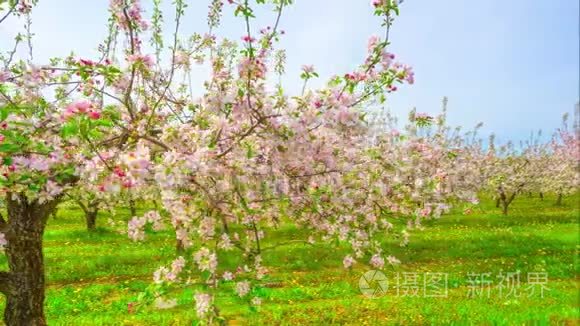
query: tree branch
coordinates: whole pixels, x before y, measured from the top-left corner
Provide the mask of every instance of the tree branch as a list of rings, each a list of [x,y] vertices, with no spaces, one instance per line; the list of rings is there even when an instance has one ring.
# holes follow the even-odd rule
[[[14,11],[15,7],[16,6],[14,6],[10,8],[5,15],[0,18],[0,23],[1,23]]]

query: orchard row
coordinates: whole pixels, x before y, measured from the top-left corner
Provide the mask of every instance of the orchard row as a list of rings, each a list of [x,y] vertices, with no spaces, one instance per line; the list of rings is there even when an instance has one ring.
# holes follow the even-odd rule
[[[184,38],[181,33],[187,6],[184,0],[173,1],[173,22],[166,22],[160,1],[154,0],[146,13],[139,0],[110,0],[106,39],[99,46],[98,58],[65,57],[52,59],[47,63],[33,63],[33,35],[31,31],[35,0],[0,0],[0,24],[12,19],[24,22],[24,31],[2,54],[0,72],[0,190],[5,196],[7,219],[0,219],[0,229],[10,270],[0,273],[0,291],[8,298],[4,317],[7,325],[45,325],[42,238],[47,219],[62,201],[73,199],[86,212],[87,228],[94,229],[98,211],[145,199],[158,208],[129,220],[127,235],[137,241],[145,241],[145,230],[171,228],[175,232],[180,254],[170,266],[161,267],[153,274],[159,297],[167,286],[193,278],[205,285],[195,296],[198,317],[210,325],[222,320],[213,299],[218,287],[225,282],[235,282],[236,294],[253,305],[261,303],[252,290],[269,272],[262,262],[264,238],[270,230],[288,222],[308,231],[304,242],[331,241],[348,245],[352,251],[342,262],[348,268],[360,262],[378,269],[400,261],[380,245],[385,238],[397,238],[404,246],[424,219],[437,218],[455,206],[471,209],[481,191],[496,195],[505,213],[516,195],[529,191],[566,195],[576,188],[578,128],[558,130],[550,143],[526,143],[522,148],[477,140],[475,132],[462,134],[447,125],[445,114],[435,117],[413,112],[406,127],[399,131],[388,120],[383,123],[368,118],[368,108],[382,105],[401,85],[414,83],[414,71],[388,51],[388,36],[394,19],[399,13],[399,0],[372,0],[371,9],[383,28],[383,37],[373,36],[369,40],[364,61],[350,72],[340,73],[319,90],[308,87],[309,80],[319,77],[314,67],[305,65],[301,74],[302,94],[288,94],[280,81],[285,72],[286,52],[276,46],[285,33],[280,28],[282,16],[292,0],[209,0],[208,30]],[[216,35],[224,11],[237,16],[245,31],[236,42]],[[201,96],[196,98],[189,82],[193,66],[202,64],[212,71]],[[257,6],[267,6],[274,10],[271,26],[253,27]],[[244,262],[234,270],[228,270],[220,263],[227,254]],[[169,23],[172,32],[162,30]]]

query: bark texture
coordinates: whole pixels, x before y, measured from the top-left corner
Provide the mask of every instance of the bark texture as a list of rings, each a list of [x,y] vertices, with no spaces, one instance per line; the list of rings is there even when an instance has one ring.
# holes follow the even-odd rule
[[[46,325],[43,306],[45,297],[45,280],[42,241],[47,219],[56,208],[59,200],[53,200],[41,203],[35,200],[30,202],[24,195],[16,195],[8,194],[6,199],[8,215],[8,221],[0,221],[1,227],[5,234],[8,243],[5,250],[9,267],[9,272],[2,272],[0,276],[0,290],[6,295],[6,306],[4,314],[4,320],[7,326],[29,325],[33,326]]]
[[[85,212],[86,226],[88,231],[95,231],[96,229],[96,221],[98,213],[98,209],[95,209]]]

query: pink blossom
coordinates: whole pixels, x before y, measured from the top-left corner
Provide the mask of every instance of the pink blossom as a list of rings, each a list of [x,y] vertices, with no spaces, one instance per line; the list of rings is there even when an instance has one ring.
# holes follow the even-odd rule
[[[432,119],[432,117],[426,113],[416,113],[414,117],[416,119]]]
[[[165,278],[165,276],[169,271],[170,270],[165,267],[160,267],[160,268],[156,270],[153,274],[153,279],[154,283],[158,284],[162,284],[164,282]]]
[[[127,57],[127,61],[132,64],[138,63],[142,63],[145,67],[149,68],[153,67],[155,62],[154,61],[153,57],[151,55],[133,54],[132,54]]]
[[[198,267],[202,271],[208,271],[214,273],[217,267],[217,257],[215,253],[213,253],[207,248],[203,247],[198,251],[194,254],[194,259]]]
[[[404,71],[405,79],[410,85],[414,84],[414,73],[411,66],[404,66]]]
[[[141,217],[133,217],[128,223],[128,234],[129,238],[135,241],[139,241],[144,239],[145,234],[144,233],[144,228],[146,221],[146,219]]]
[[[179,274],[183,269],[185,265],[185,259],[181,256],[172,262],[172,272]]]
[[[101,116],[100,112],[94,111],[92,110],[88,112],[88,115],[90,119],[95,120],[99,119]]]
[[[230,281],[234,279],[234,274],[228,271],[225,271],[222,276],[225,281]]]
[[[9,79],[10,75],[11,74],[7,71],[0,71],[0,83],[4,83],[5,82]]]
[[[184,247],[188,247],[191,246],[192,243],[189,237],[188,231],[186,229],[182,228],[178,228],[177,230],[176,228],[176,238]]]
[[[400,260],[399,260],[393,256],[389,255],[387,258],[387,262],[392,265],[397,265],[401,263]]]
[[[190,58],[188,53],[186,51],[180,50],[178,51],[176,51],[175,58],[174,57],[175,63],[176,65],[189,66],[190,62]]]
[[[84,114],[88,113],[90,117],[90,113],[95,111],[90,109],[94,107],[93,103],[87,100],[83,99],[72,103],[68,105],[65,109],[63,114],[62,115],[63,120],[67,120],[78,114]]]
[[[355,115],[348,107],[344,106],[345,107],[342,107],[336,111],[336,121],[342,124],[346,125],[350,125],[354,121]]]
[[[372,256],[369,263],[374,267],[379,269],[383,268],[385,262],[383,258],[382,258],[380,254],[376,254]]]
[[[251,43],[255,41],[255,38],[252,37],[248,35],[246,35],[242,37],[242,39],[244,42]]]
[[[346,268],[347,269],[352,267],[355,262],[356,262],[352,256],[348,255],[344,257],[343,262],[344,268]]]
[[[419,215],[422,217],[426,217],[430,215],[431,213],[431,208],[429,207],[424,207],[426,208],[421,209]]]
[[[375,7],[379,7],[383,5],[385,0],[371,0],[371,5]]]
[[[76,108],[77,112],[84,113],[86,113],[93,105],[90,101],[86,100],[81,100],[74,103],[74,107]]]
[[[162,217],[161,216],[157,211],[150,211],[146,213],[145,212],[144,217],[149,223],[153,224],[152,228],[156,231],[163,229]]]
[[[57,196],[62,193],[63,189],[62,187],[55,182],[51,180],[48,180],[45,186],[45,190],[49,197],[53,198]]]
[[[475,205],[479,204],[479,199],[475,197],[471,198],[468,200],[471,204]]]
[[[28,167],[33,170],[42,171],[46,171],[50,168],[49,163],[45,158],[36,156],[32,156],[28,161]]]
[[[250,283],[247,281],[237,282],[235,289],[237,294],[241,297],[243,297],[247,295],[250,291]]]
[[[170,299],[172,300],[166,299],[168,300],[161,298],[163,297],[157,297],[154,302],[156,308],[159,309],[169,309],[174,307],[177,306],[177,300],[175,299]]]
[[[220,239],[218,246],[219,248],[227,251],[230,250],[234,248],[234,246],[229,237],[227,233],[223,233]]]
[[[103,186],[104,191],[110,193],[119,193],[121,189],[121,185],[119,183],[115,182],[106,182]]]
[[[380,41],[380,39],[378,36],[374,35],[369,38],[367,46],[367,50],[370,52],[374,51],[374,50]]]
[[[81,59],[83,58],[79,59],[79,64],[81,65],[88,66],[92,66],[96,64],[96,63],[91,60],[85,59]]]
[[[313,65],[304,65],[303,64],[302,69],[305,73],[312,73],[316,70],[315,69]]]
[[[198,293],[193,296],[195,297],[194,298],[196,303],[196,311],[199,318],[203,318],[210,312],[212,299],[210,295],[205,293]]]

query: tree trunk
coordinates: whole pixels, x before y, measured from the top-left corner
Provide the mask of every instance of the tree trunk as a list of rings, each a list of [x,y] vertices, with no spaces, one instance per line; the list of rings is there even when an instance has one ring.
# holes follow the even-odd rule
[[[544,200],[544,196],[543,192],[540,192],[539,195],[542,202]]]
[[[94,208],[89,210],[85,213],[85,215],[87,231],[94,231],[96,228],[96,221],[98,212],[98,208]]]
[[[514,196],[512,196],[511,200],[508,200],[506,193],[502,190],[500,190],[498,201],[498,205],[501,201],[502,209],[502,213],[505,215],[507,215],[508,211],[508,207],[511,202],[512,201]]]
[[[137,215],[136,210],[135,203],[134,199],[130,198],[132,199],[129,199],[129,205],[131,216],[132,217],[136,216]]]
[[[75,199],[80,208],[81,207],[85,215],[86,227],[89,232],[96,230],[96,222],[97,216],[99,209],[99,205],[100,201],[96,200],[88,201],[86,206],[83,201],[79,199]]]
[[[496,208],[499,208],[501,203],[501,199],[498,197],[496,200]]]
[[[561,206],[562,205],[562,201],[563,197],[561,193],[558,193],[556,204],[557,206]]]
[[[5,251],[9,267],[9,272],[2,272],[0,279],[0,290],[6,295],[6,306],[4,314],[4,320],[7,326],[25,325],[38,326],[46,325],[43,307],[45,296],[45,284],[44,267],[42,246],[43,234],[49,215],[55,210],[58,200],[53,200],[42,203],[35,201],[29,202],[25,195],[19,195],[14,198],[8,193],[7,200],[8,221],[0,221],[4,229],[7,242]]]
[[[515,198],[517,194],[517,192],[513,192],[509,198],[503,194],[502,197],[503,206],[502,211],[504,215],[508,215],[508,208]]]
[[[182,242],[183,241],[177,240],[176,241],[176,254],[183,254],[185,251],[185,247]]]
[[[503,215],[508,215],[508,210],[509,204],[505,201],[503,201],[502,204],[503,204],[502,207],[502,211]]]

